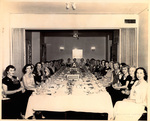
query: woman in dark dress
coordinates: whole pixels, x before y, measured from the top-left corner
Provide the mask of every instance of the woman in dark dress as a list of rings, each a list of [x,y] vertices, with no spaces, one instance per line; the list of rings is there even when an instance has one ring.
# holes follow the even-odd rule
[[[66,63],[66,67],[71,67],[72,65],[71,59],[69,58],[68,58]]]
[[[118,62],[114,62],[113,65],[114,71],[113,69],[112,75],[113,73],[113,79],[112,84],[108,87],[106,87],[107,92],[109,93],[112,99],[113,106],[116,102],[117,100],[118,102],[118,97],[117,93],[120,91],[113,88],[117,83],[118,83],[120,74],[121,74],[120,69],[120,64]]]
[[[43,78],[42,64],[39,62],[37,63],[36,63],[33,73],[35,74],[34,79],[35,77],[36,84],[40,84],[42,82]]]
[[[17,119],[21,118],[20,115],[20,113],[24,112],[21,110],[25,109],[23,108],[24,104],[23,101],[24,103],[24,98],[23,94],[25,91],[22,81],[19,81],[19,78],[15,76],[14,75],[14,74],[16,70],[16,68],[12,65],[8,65],[10,66],[7,66],[5,70],[6,74],[6,75],[2,80],[2,86],[4,94],[9,98],[10,98],[11,102],[10,101],[10,106],[8,110],[12,111],[11,112],[11,116],[7,118],[11,118],[14,119],[19,118]]]
[[[53,72],[51,68],[47,67],[44,68],[44,73],[45,73],[43,77],[44,83],[52,76]]]
[[[129,73],[132,78],[132,79],[128,86],[128,89],[131,90],[131,89],[134,84],[136,80],[135,79],[135,73],[136,67],[131,66],[129,70]]]
[[[90,65],[90,60],[88,59],[86,59],[86,61],[85,65],[87,68],[88,69]]]
[[[105,66],[101,71],[101,76],[105,76],[106,75],[108,70],[112,70],[111,69],[109,66],[109,61],[105,61]]]
[[[114,88],[121,91],[120,92],[118,95],[120,99],[118,100],[121,100],[128,97],[129,96],[125,94],[125,90],[128,89],[128,86],[132,79],[132,78],[129,74],[129,69],[128,65],[124,65],[123,67],[122,65],[122,74],[123,72],[122,78],[118,81],[120,82],[118,86]]]
[[[131,66],[129,69],[129,74],[132,78],[133,79],[129,82],[128,87],[124,92],[124,94],[129,95],[130,93],[130,91],[136,80],[135,79],[135,75],[134,75],[136,68],[137,67]]]
[[[98,79],[100,75],[101,66],[100,63],[100,60],[96,60],[95,75]]]

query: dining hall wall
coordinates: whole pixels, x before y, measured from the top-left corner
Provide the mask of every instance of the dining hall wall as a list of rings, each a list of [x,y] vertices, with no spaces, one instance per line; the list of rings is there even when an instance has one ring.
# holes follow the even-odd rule
[[[66,63],[67,58],[71,58],[72,60],[72,50],[76,48],[78,49],[82,49],[83,51],[83,58],[85,59],[89,59],[93,58],[103,60],[101,59],[106,59],[106,37],[79,37],[79,39],[71,37],[45,37],[45,42],[47,46],[45,47],[47,48],[46,55],[47,60],[55,60],[63,58]],[[96,48],[93,52],[90,48],[94,46]],[[61,50],[58,48],[63,47],[64,47],[64,50]]]

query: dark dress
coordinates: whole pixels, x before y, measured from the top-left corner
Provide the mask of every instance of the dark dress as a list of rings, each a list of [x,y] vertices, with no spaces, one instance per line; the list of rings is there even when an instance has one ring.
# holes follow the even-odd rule
[[[126,78],[125,80],[124,78],[124,74],[121,79],[122,80],[119,80],[122,85],[122,86],[126,85],[126,82],[129,81],[129,83],[130,85],[130,83],[132,79],[132,78],[129,74]],[[120,92],[120,101],[121,100],[125,99],[123,98],[128,98],[129,95],[123,94],[121,92],[122,91],[126,89],[121,89]],[[129,86],[129,85],[128,85],[128,86]]]
[[[89,63],[85,63],[85,66],[89,67],[91,65]]]
[[[123,100],[124,98],[128,98],[129,95],[123,94],[121,92],[122,90],[126,90],[124,89],[117,90],[115,89],[111,86],[109,87],[106,88],[106,89],[109,93],[111,96],[113,105],[115,105],[116,102],[119,101]],[[125,80],[124,81],[124,76],[121,76],[123,77],[119,80],[122,85],[122,86],[126,85],[126,83],[128,80],[130,85],[130,80],[131,82],[132,78],[129,74]],[[119,78],[119,74],[116,75],[113,71],[114,81],[113,79],[113,84],[117,83],[117,81]]]
[[[134,79],[132,79],[129,83],[128,88],[130,91],[132,87],[136,80]]]
[[[95,70],[95,72],[100,72],[101,66],[100,65],[96,65]]]
[[[9,92],[10,91],[11,91],[19,89],[21,86],[20,81],[16,79],[18,78],[14,76],[13,77],[14,81],[8,77],[7,76],[2,79],[2,83],[6,85]],[[19,95],[23,93],[21,92],[17,92],[17,93],[9,95],[6,96],[10,98],[13,99],[11,98],[16,98],[17,96],[21,96]]]
[[[126,85],[126,83],[128,80],[130,85],[130,81],[132,80],[132,78],[129,74],[124,81],[124,76],[122,76],[121,80],[119,80],[123,87],[123,85]],[[122,90],[124,90],[123,88]],[[128,86],[129,86],[129,85],[128,85]]]
[[[109,93],[112,99],[112,102],[114,106],[115,104],[119,99],[118,93],[119,94],[120,94],[120,90],[117,90],[112,87],[113,84],[116,84],[119,80],[119,73],[121,72],[116,73],[115,71],[112,72],[113,76],[113,80],[112,85],[108,86],[110,87],[106,87],[107,92]]]
[[[10,113],[8,116],[9,117],[4,117],[6,118],[17,119],[15,118],[20,118],[20,113],[24,112],[24,107],[25,109],[24,104],[24,97],[22,93],[22,91],[12,94],[6,96],[9,98],[10,98],[9,105],[9,107],[7,107]],[[6,76],[6,78],[5,76],[2,80],[2,83],[7,86],[7,90],[10,91],[16,90],[20,88],[21,86],[20,81],[16,79],[18,78],[14,76],[13,75],[13,80],[10,78]]]
[[[109,67],[107,68],[105,67],[101,69],[101,76],[104,76],[108,73],[106,72],[112,68]]]
[[[37,84],[42,82],[42,78],[43,74],[42,70],[40,70],[40,75],[36,70],[33,72],[35,76],[34,77],[36,85]]]
[[[112,84],[114,84],[118,82],[119,78],[120,70],[117,74],[115,71],[115,70],[112,72],[113,76],[113,80]]]
[[[71,67],[72,65],[72,63],[66,63],[66,67]]]
[[[52,69],[48,67],[48,68],[50,71],[50,75],[53,75],[54,73]]]

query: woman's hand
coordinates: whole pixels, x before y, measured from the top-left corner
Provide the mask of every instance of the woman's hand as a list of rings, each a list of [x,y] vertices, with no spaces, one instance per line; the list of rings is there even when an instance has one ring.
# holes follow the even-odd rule
[[[135,81],[131,81],[130,84],[133,84],[134,82]]]
[[[125,92],[126,95],[130,95],[130,90],[126,89]]]
[[[26,92],[25,91],[25,89],[22,89],[22,93]]]
[[[123,99],[123,101],[131,102],[135,102],[135,100],[133,99],[125,98],[127,99]]]
[[[24,89],[25,88],[21,87],[17,90],[17,92],[24,91]]]
[[[115,84],[111,86],[113,87],[113,88],[117,90],[120,90],[120,87],[116,84]]]
[[[130,99],[126,98],[124,99],[122,100],[124,101],[128,101]]]
[[[125,94],[125,91],[123,90],[120,92],[123,94]]]
[[[116,87],[113,89],[120,90],[120,87]]]

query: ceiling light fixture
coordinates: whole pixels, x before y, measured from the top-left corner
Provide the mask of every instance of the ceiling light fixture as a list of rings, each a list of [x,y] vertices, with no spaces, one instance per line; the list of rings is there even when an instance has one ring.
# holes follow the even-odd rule
[[[74,2],[70,3],[66,3],[66,9],[69,9],[70,8],[70,4],[71,4],[73,10],[76,10],[76,4]]]
[[[79,39],[78,31],[76,30],[74,30],[73,33],[73,37]]]
[[[70,7],[69,3],[66,3],[66,9],[69,9]]]
[[[72,9],[75,10],[76,10],[76,4],[74,3],[72,3]]]

